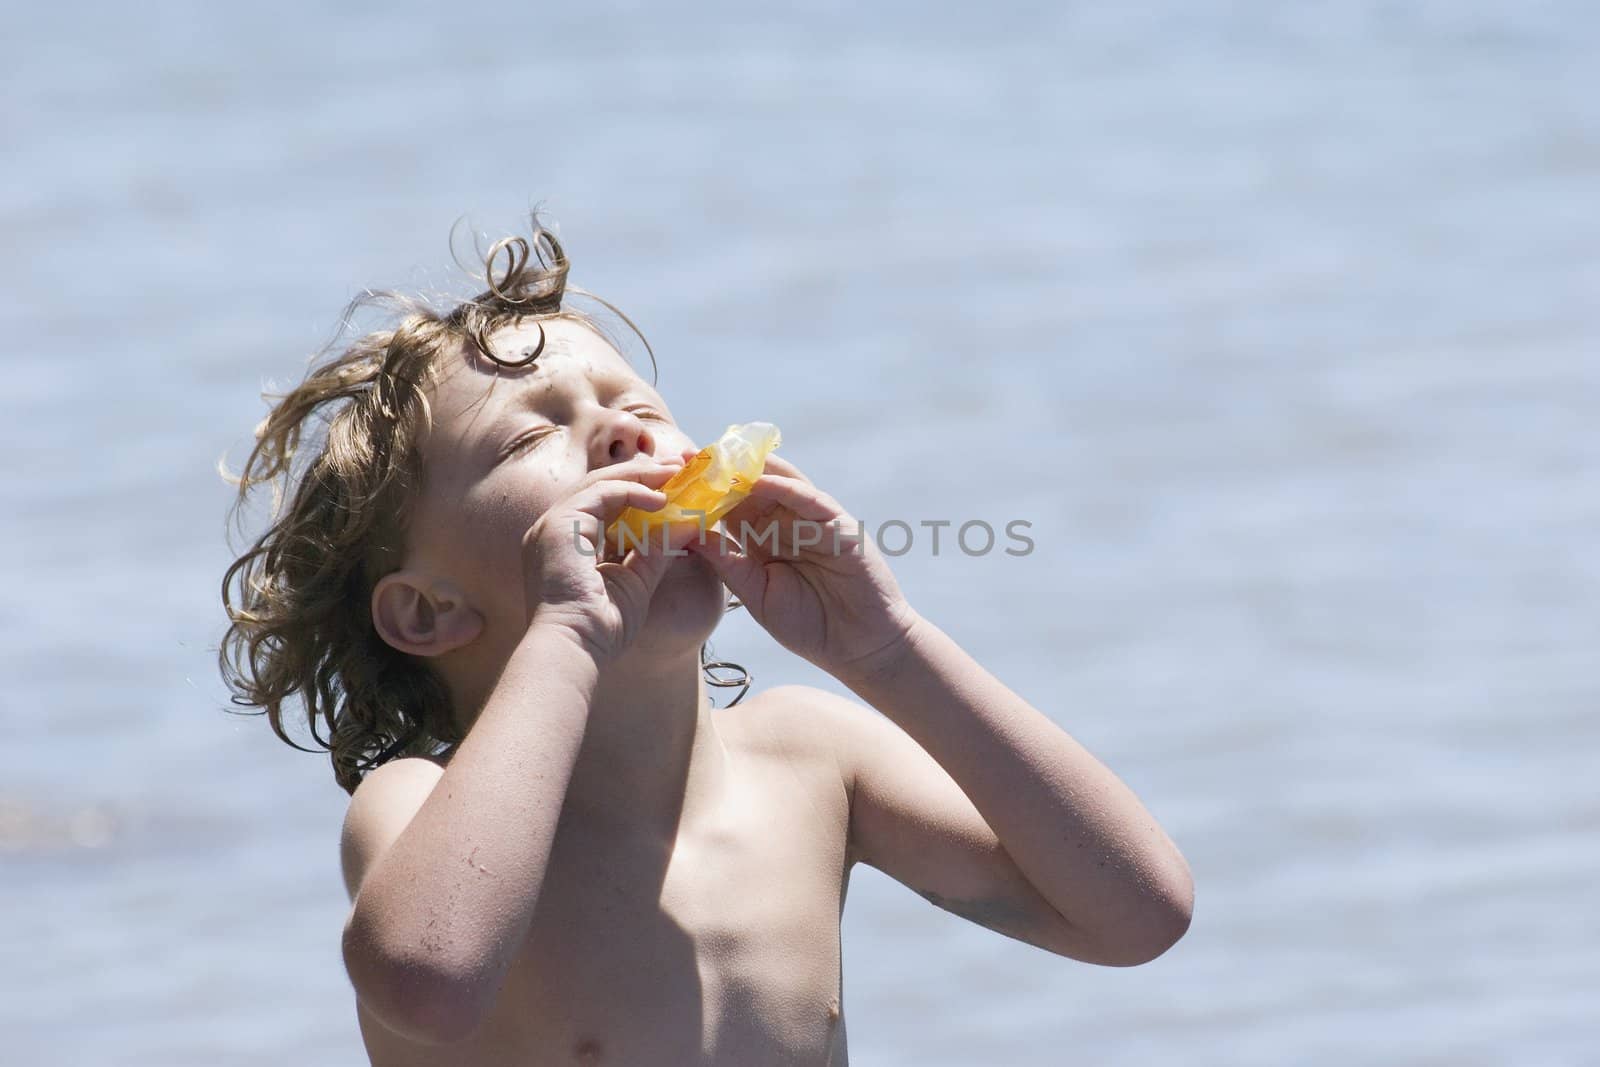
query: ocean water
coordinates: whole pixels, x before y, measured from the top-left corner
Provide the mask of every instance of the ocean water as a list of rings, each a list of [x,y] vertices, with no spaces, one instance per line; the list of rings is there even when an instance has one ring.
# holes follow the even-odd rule
[[[1600,743],[1600,434],[1600,15],[1583,3],[1361,3],[1336,4],[988,5],[581,5],[544,13],[467,5],[21,5],[0,40],[1,256],[0,642],[8,683],[0,703],[0,1026],[10,1064],[363,1063],[337,936],[346,909],[335,849],[344,800],[322,759],[288,750],[258,720],[229,715],[215,665],[227,495],[215,461],[241,458],[267,386],[292,382],[362,287],[452,285],[447,233],[458,215],[500,230],[542,200],[572,253],[576,281],[623,306],[653,340],[668,401],[700,438],[752,417],[781,424],[789,457],[867,521],[1030,521],[1034,553],[969,557],[921,537],[895,567],[914,603],[1129,780],[1187,853],[1199,888],[1191,934],[1155,964],[1120,972],[1066,962],[943,914],[875,871],[857,870],[844,921],[846,1015],[856,1064],[1572,1064],[1600,1062],[1600,794],[1592,773]],[[734,616],[715,643],[769,683],[828,683]]]

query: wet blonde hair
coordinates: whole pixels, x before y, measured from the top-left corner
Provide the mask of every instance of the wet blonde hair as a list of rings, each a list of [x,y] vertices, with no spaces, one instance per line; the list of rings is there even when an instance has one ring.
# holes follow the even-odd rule
[[[368,292],[347,309],[344,322],[363,307],[380,306],[398,319],[392,327],[366,334],[311,368],[300,383],[285,394],[263,394],[271,409],[255,431],[255,442],[239,474],[220,473],[238,489],[230,514],[236,525],[252,489],[267,483],[273,490],[269,528],[226,570],[221,595],[230,624],[219,646],[219,664],[234,705],[264,712],[279,739],[308,752],[285,731],[283,710],[292,697],[300,697],[313,740],[329,754],[338,784],[352,793],[368,770],[395,756],[437,753],[460,740],[449,692],[425,659],[394,650],[375,631],[369,608],[374,584],[401,564],[410,507],[424,483],[419,441],[431,420],[427,391],[449,356],[474,349],[500,365],[523,365],[538,355],[544,341],[518,359],[505,359],[491,350],[490,335],[528,319],[575,318],[601,329],[591,317],[562,305],[569,291],[594,299],[639,333],[628,318],[602,299],[567,285],[569,262],[558,240],[534,216],[531,238],[512,236],[495,243],[481,259],[485,291],[445,312],[400,294]],[[326,425],[319,447],[309,448],[302,435],[315,421]]]

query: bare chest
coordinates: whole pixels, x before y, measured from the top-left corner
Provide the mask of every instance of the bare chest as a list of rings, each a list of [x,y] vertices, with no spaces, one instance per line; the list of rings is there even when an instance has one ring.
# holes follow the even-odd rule
[[[549,874],[525,948],[507,979],[495,1014],[562,1063],[843,1063],[839,923],[843,901],[847,803],[825,771],[757,760],[743,767],[716,813],[684,831],[670,850],[607,849],[573,828],[558,834]]]

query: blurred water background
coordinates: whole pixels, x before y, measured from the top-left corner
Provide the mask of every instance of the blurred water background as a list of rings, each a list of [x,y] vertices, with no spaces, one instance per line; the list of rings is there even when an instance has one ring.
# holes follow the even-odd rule
[[[542,199],[575,259],[575,280],[626,308],[654,342],[669,403],[700,439],[747,418],[780,423],[789,456],[863,519],[1031,521],[1036,552],[969,558],[922,535],[896,568],[916,604],[1124,775],[1185,848],[1199,882],[1196,923],[1168,957],[1130,972],[1075,965],[951,918],[872,870],[857,870],[844,922],[846,1014],[856,1064],[1570,1064],[1600,1061],[1600,794],[1595,785],[1600,614],[1600,209],[1600,14],[1589,3],[1083,4],[572,5],[539,13],[465,5],[16,5],[2,40],[0,535],[3,545],[0,825],[0,1027],[9,1064],[363,1063],[337,936],[346,908],[335,855],[344,802],[324,760],[282,747],[261,720],[228,716],[214,663],[228,491],[213,470],[223,452],[241,459],[266,386],[294,381],[361,287],[454,285],[446,234],[459,214],[500,231]],[[770,683],[829,683],[733,617],[715,645]]]

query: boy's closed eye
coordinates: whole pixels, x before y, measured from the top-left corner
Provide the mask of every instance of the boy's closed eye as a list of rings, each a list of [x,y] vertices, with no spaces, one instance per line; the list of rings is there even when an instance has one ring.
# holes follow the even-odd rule
[[[565,426],[559,424],[533,428],[513,438],[500,452],[498,459],[503,461],[532,450],[558,433]],[[621,409],[644,421],[653,421],[668,425],[675,425],[669,417],[647,405],[635,405]]]

